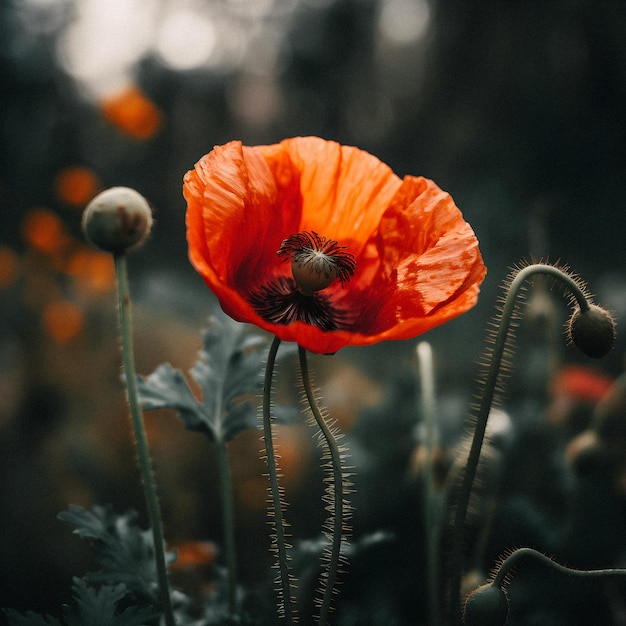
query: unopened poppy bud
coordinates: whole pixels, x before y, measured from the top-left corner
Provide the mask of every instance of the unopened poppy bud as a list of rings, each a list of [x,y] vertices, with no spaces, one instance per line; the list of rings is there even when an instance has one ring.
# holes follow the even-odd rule
[[[612,349],[616,337],[615,324],[611,315],[603,308],[592,304],[588,310],[582,311],[579,307],[573,313],[568,323],[568,335],[572,342],[585,354],[594,358],[602,358]]]
[[[474,591],[467,597],[463,612],[463,624],[466,626],[504,626],[507,622],[509,610],[509,601],[506,593],[499,585],[485,584]]]
[[[145,240],[149,233],[152,225],[152,216],[150,206],[144,197],[136,191],[127,187],[112,187],[102,192],[93,198],[84,211],[82,225],[86,238],[95,246],[107,252],[114,254],[120,254],[130,251],[138,246]]]

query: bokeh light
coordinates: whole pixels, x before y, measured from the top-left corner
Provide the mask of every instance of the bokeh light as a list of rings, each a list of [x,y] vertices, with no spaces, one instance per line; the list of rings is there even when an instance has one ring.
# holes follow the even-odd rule
[[[122,132],[131,137],[141,140],[148,139],[157,133],[161,127],[163,121],[163,117],[160,111],[154,104],[137,86],[129,85],[120,91],[101,100],[100,109],[103,116],[107,121],[115,126]]]
[[[386,0],[383,4],[380,17],[379,27],[383,37],[395,44],[402,45],[418,42],[426,34],[430,21],[430,9],[426,0]]]
[[[174,9],[164,19],[159,29],[155,47],[156,53],[165,64],[175,70],[189,70],[206,64],[215,50],[217,42],[215,25],[208,15],[188,8]]]
[[[90,93],[100,97],[119,89],[131,79],[136,64],[149,50],[152,44],[159,3],[153,0],[81,0],[74,5],[75,15],[73,22],[61,33],[58,44],[58,52],[60,60],[65,69]]]
[[[30,211],[25,217],[22,223],[22,231],[25,241],[33,248],[43,253],[52,254],[64,247],[68,240],[62,221],[53,211],[45,208],[38,208]]]
[[[70,341],[82,331],[85,323],[83,313],[76,303],[68,301],[59,300],[48,303],[44,308],[42,315],[42,322],[46,331],[50,337],[59,342],[64,343]]]
[[[80,166],[73,166],[62,169],[57,176],[55,182],[55,189],[58,197],[67,204],[82,208],[92,198],[96,195],[100,186],[99,180],[95,173],[88,168]]]
[[[113,260],[110,254],[84,247],[80,247],[69,259],[64,271],[75,280],[75,286],[79,295],[101,294],[111,291],[115,284],[115,272]]]
[[[186,569],[192,567],[200,565],[212,565],[216,560],[219,553],[218,547],[212,542],[206,541],[188,541],[171,547],[176,550],[177,557],[170,567],[174,570]]]

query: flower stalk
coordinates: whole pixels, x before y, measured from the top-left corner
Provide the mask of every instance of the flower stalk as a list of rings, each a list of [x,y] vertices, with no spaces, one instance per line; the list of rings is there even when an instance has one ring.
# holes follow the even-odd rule
[[[119,314],[121,330],[122,356],[126,383],[126,387],[138,457],[138,462],[154,541],[155,561],[160,593],[160,598],[166,626],[176,626],[170,596],[165,554],[163,525],[143,418],[138,401],[136,383],[136,374],[132,336],[131,303],[127,269],[126,253],[113,254],[117,279]]]
[[[281,341],[278,337],[274,337],[268,356],[264,380],[262,408],[263,418],[263,433],[270,485],[274,523],[274,528],[279,576],[279,597],[281,601],[281,607],[287,624],[292,624],[294,620],[291,589],[291,577],[289,569],[285,533],[285,524],[283,516],[283,504],[281,496],[281,489],[278,482],[278,471],[273,439],[271,420],[271,393],[276,356]]]
[[[425,548],[427,568],[427,578],[430,624],[435,625],[440,623],[440,587],[439,583],[440,565],[439,560],[441,508],[434,486],[434,456],[437,440],[435,414],[435,385],[432,347],[428,342],[422,341],[416,347],[416,352],[418,363],[418,371],[421,393],[421,411],[424,428],[424,443],[427,455],[423,484],[423,495],[425,526]]]
[[[506,589],[512,584],[514,571],[522,560],[533,560],[560,574],[574,577],[590,579],[621,577],[626,576],[626,569],[614,568],[587,570],[578,570],[563,565],[555,561],[546,555],[532,548],[520,548],[513,551],[500,563],[496,572],[492,579],[469,594],[465,602],[463,613],[463,625],[468,626],[482,626],[489,624],[504,626],[508,622],[509,610],[509,601]]]
[[[546,264],[532,264],[520,269],[510,283],[504,302],[483,387],[483,391],[476,418],[471,446],[461,485],[456,502],[456,506],[452,532],[452,555],[453,561],[451,574],[449,603],[451,623],[457,623],[460,615],[460,595],[462,560],[461,555],[463,544],[463,531],[473,484],[476,475],[490,411],[494,397],[510,327],[520,290],[525,281],[537,274],[546,275],[562,282],[568,290],[578,306],[578,310],[583,314],[590,310],[591,305],[580,285],[573,277],[557,267]]]
[[[518,548],[508,555],[500,565],[491,584],[495,586],[503,586],[509,579],[513,570],[521,560],[525,559],[537,561],[550,568],[562,574],[570,576],[585,578],[600,578],[614,576],[626,576],[626,569],[616,568],[612,568],[588,570],[581,570],[570,568],[555,561],[546,555],[532,548]]]
[[[226,441],[219,441],[217,447],[220,488],[220,495],[222,503],[222,514],[225,550],[225,556],[227,567],[227,591],[229,615],[234,619],[237,613],[237,579],[238,581],[236,550],[234,531],[235,527],[234,516],[234,509],[231,474]]]
[[[330,523],[330,549],[325,576],[322,601],[319,616],[319,626],[326,626],[340,563],[344,518],[344,494],[345,490],[341,457],[341,450],[331,429],[324,418],[316,400],[311,381],[306,350],[299,346],[299,357],[302,380],[306,397],[312,414],[320,430],[328,449],[332,474],[329,486],[329,494],[332,499],[328,506],[331,513]]]

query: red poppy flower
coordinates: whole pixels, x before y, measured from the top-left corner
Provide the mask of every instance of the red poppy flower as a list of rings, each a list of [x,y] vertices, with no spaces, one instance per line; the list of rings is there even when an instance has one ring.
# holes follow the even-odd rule
[[[345,346],[371,344],[385,340],[413,338],[465,312],[474,305],[486,271],[475,235],[450,196],[427,178],[408,176],[400,180],[388,166],[364,151],[314,137],[296,137],[274,145],[247,147],[236,141],[214,148],[185,175],[183,192],[188,204],[187,231],[190,261],[219,300],[225,312],[238,321],[252,323],[287,341],[293,341],[315,353],[333,353]]]

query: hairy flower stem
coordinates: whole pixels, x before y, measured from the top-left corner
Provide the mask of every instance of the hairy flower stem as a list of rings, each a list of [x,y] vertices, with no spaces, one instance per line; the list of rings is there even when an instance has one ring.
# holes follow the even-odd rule
[[[318,406],[312,387],[307,358],[306,350],[299,346],[299,355],[302,378],[305,393],[313,416],[324,438],[329,450],[332,470],[332,493],[333,499],[332,510],[332,522],[331,545],[323,596],[319,616],[319,626],[326,626],[339,566],[344,516],[343,510],[344,488],[340,449],[330,427],[326,422]]]
[[[591,307],[581,288],[571,276],[554,266],[543,264],[533,264],[520,269],[510,284],[504,303],[487,373],[484,383],[482,395],[478,411],[469,455],[457,500],[452,532],[452,556],[454,560],[450,578],[450,616],[455,624],[460,622],[460,596],[463,537],[463,531],[472,488],[478,466],[489,414],[493,400],[511,321],[515,308],[517,296],[523,283],[535,274],[543,274],[561,281],[569,290],[583,312]]]
[[[225,441],[219,441],[217,446],[220,488],[220,495],[222,503],[222,513],[226,564],[227,562],[228,601],[229,615],[234,619],[237,613],[237,563],[234,530],[234,510],[231,475],[227,446]]]
[[[114,254],[114,260],[117,279],[119,314],[121,329],[122,355],[126,384],[127,394],[136,442],[138,461],[153,536],[156,567],[160,592],[160,597],[166,625],[176,626],[171,603],[165,556],[163,525],[143,419],[137,396],[135,362],[132,338],[131,303],[128,281],[126,254]]]
[[[435,389],[432,347],[429,343],[422,341],[417,345],[416,350],[418,361],[420,387],[421,391],[421,410],[423,423],[425,427],[425,445],[427,453],[423,485],[424,492],[425,544],[430,624],[436,626],[440,623],[439,555],[440,532],[440,508],[434,485],[434,454],[436,442],[435,415]]]
[[[268,356],[264,380],[262,409],[263,415],[263,429],[274,519],[274,529],[276,541],[277,558],[280,575],[280,593],[286,624],[293,624],[293,616],[290,577],[284,529],[283,513],[280,487],[278,483],[278,473],[273,441],[271,422],[271,392],[273,376],[277,352],[281,341],[278,337],[274,337]]]
[[[519,548],[514,551],[501,563],[493,580],[490,585],[500,587],[506,583],[508,575],[509,577],[512,570],[522,559],[530,559],[541,562],[544,565],[562,574],[584,578],[601,578],[615,576],[626,576],[626,569],[613,568],[590,570],[581,570],[573,569],[558,563],[539,551],[529,548]]]

